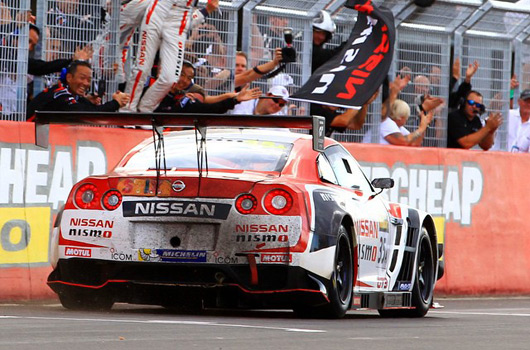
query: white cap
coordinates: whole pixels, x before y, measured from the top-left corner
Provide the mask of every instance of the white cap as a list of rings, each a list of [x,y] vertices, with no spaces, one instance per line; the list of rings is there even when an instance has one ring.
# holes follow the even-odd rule
[[[289,101],[289,93],[287,89],[284,86],[278,85],[271,87],[268,92],[270,94],[274,97],[278,97],[282,99],[287,102]]]

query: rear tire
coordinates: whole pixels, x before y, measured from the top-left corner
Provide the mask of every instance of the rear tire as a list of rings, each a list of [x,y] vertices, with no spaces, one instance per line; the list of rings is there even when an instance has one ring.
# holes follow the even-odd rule
[[[331,287],[328,294],[329,302],[328,304],[316,307],[298,305],[293,308],[294,312],[300,317],[307,318],[311,317],[318,318],[343,318],[351,304],[353,287],[353,266],[352,251],[349,237],[346,228],[341,225],[338,232],[334,262],[334,267],[331,279]]]
[[[334,269],[331,281],[332,283],[332,288],[329,294],[330,304],[325,305],[325,314],[331,318],[343,318],[351,304],[353,287],[353,264],[351,244],[346,228],[341,225],[338,232]]]
[[[415,278],[412,291],[412,298],[411,302],[414,309],[398,310],[378,310],[381,317],[408,317],[413,318],[424,317],[427,313],[432,303],[434,290],[435,276],[435,262],[430,238],[426,229],[422,228],[419,236]]]

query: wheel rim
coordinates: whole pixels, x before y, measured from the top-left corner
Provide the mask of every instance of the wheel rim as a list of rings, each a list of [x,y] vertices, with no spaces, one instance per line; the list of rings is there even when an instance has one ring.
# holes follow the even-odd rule
[[[420,248],[418,266],[418,279],[420,295],[422,299],[425,303],[429,301],[432,294],[433,283],[434,273],[434,264],[433,260],[431,247],[429,241],[423,237],[420,243]]]
[[[351,254],[347,242],[343,236],[339,241],[337,259],[335,268],[336,284],[336,289],[341,302],[344,303],[348,302],[352,283],[352,265]]]

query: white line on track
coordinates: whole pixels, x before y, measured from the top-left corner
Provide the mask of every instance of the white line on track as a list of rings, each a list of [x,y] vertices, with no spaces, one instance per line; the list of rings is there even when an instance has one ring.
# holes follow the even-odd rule
[[[350,340],[371,340],[369,341],[376,340],[382,340],[387,341],[391,339],[394,340],[405,340],[416,339],[420,339],[420,337],[416,336],[414,337],[359,337],[347,338]]]
[[[470,312],[462,311],[459,312],[455,311],[441,311],[433,310],[430,312],[435,313],[449,314],[464,315],[475,315],[496,316],[505,316],[526,317],[530,317],[530,313],[517,313],[495,312]]]
[[[88,322],[104,322],[127,323],[159,324],[189,325],[209,326],[226,327],[248,328],[270,330],[276,330],[290,332],[313,333],[324,333],[328,331],[324,330],[295,328],[273,327],[268,326],[252,325],[234,324],[210,322],[192,321],[155,320],[146,320],[120,319],[103,319],[81,318],[48,317],[12,316],[0,316],[0,319],[24,319],[47,320],[75,321]]]

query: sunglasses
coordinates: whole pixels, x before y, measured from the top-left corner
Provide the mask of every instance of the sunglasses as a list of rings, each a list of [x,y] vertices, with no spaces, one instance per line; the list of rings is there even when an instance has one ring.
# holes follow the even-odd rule
[[[287,103],[283,100],[279,98],[272,98],[273,101],[281,107],[284,107],[286,104]]]
[[[468,105],[477,107],[482,113],[485,112],[486,108],[485,105],[479,103],[473,100],[467,100]]]

